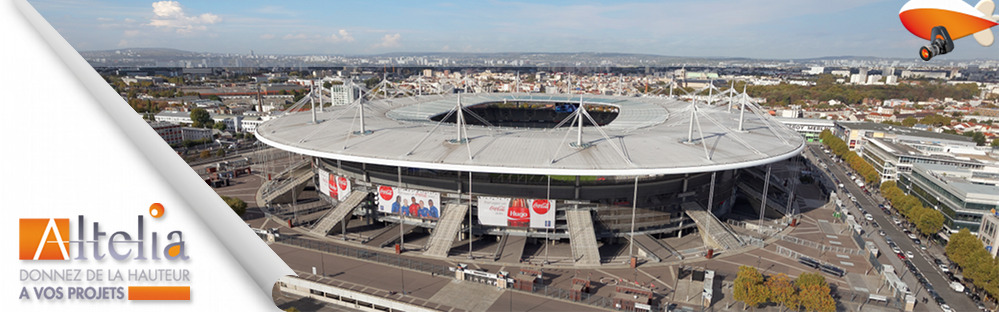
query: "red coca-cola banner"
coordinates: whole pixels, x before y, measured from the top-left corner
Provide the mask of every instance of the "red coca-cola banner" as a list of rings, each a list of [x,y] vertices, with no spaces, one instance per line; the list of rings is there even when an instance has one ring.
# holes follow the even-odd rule
[[[319,177],[319,185],[317,186],[317,190],[331,197],[341,201],[346,199],[351,191],[351,182],[345,177],[335,175],[324,170],[318,170],[317,173]]]
[[[479,222],[484,225],[515,227],[546,228],[554,228],[555,212],[554,200],[534,199],[512,198],[479,196],[477,204]]]

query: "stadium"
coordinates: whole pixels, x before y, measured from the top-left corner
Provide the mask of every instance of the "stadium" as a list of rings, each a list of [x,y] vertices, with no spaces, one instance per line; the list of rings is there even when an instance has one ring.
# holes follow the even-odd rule
[[[615,260],[601,245],[621,244],[654,261],[680,253],[656,238],[701,232],[705,249],[716,253],[741,247],[747,243],[716,217],[729,212],[740,195],[759,202],[762,194],[768,194],[766,217],[782,217],[786,212],[779,193],[786,191],[770,182],[768,165],[798,156],[806,144],[801,135],[775,121],[746,94],[712,87],[685,97],[635,97],[583,94],[459,93],[355,100],[352,104],[294,113],[262,123],[255,134],[263,144],[307,157],[265,185],[263,199],[270,204],[281,201],[291,189],[315,189],[320,199],[313,205],[299,205],[291,222],[317,236],[346,234],[349,220],[364,220],[370,230],[362,242],[377,247],[416,242],[408,233],[418,233],[418,251],[429,257],[448,257],[467,250],[470,257],[473,240],[490,241],[499,246],[494,260],[522,262],[526,244],[550,246],[549,242],[569,245],[572,265],[589,266]]]

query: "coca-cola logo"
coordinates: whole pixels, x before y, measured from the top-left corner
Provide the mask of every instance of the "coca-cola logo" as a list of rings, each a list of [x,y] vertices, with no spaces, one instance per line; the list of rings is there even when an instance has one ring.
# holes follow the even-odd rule
[[[379,186],[379,194],[382,199],[386,201],[391,201],[394,195],[393,189],[391,187],[385,186]]]
[[[536,214],[543,215],[547,213],[549,211],[550,207],[550,202],[547,200],[534,200],[531,205],[532,209]]]
[[[346,190],[348,185],[348,182],[346,178],[344,177],[337,177],[336,179],[338,187],[342,190]]]

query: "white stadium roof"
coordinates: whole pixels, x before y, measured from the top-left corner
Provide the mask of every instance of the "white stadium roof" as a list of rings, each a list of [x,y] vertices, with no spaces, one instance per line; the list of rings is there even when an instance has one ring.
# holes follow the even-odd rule
[[[631,97],[582,95],[582,101],[620,107],[617,119],[602,127],[583,127],[582,140],[586,148],[575,148],[576,130],[570,122],[557,129],[497,127],[466,125],[468,144],[452,144],[458,133],[456,124],[431,121],[430,117],[451,111],[456,105],[460,95],[448,94],[376,100],[364,103],[365,135],[355,134],[360,128],[356,106],[332,107],[317,115],[319,124],[312,123],[312,112],[300,112],[265,122],[256,128],[257,137],[266,144],[288,151],[317,157],[383,165],[442,170],[519,174],[601,176],[624,176],[692,173],[742,168],[775,162],[797,155],[804,148],[804,140],[799,134],[766,116],[745,112],[745,132],[738,132],[739,109],[726,110],[727,97],[719,97],[714,106],[698,101],[693,143],[686,143],[691,125],[692,103],[663,97]],[[579,103],[581,95],[485,93],[461,95],[462,106],[506,100],[556,101]]]

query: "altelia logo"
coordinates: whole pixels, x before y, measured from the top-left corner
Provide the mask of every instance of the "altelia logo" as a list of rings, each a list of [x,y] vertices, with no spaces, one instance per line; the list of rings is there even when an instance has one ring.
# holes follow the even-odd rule
[[[69,260],[69,218],[50,218],[48,219],[20,219],[19,225],[20,255],[19,260]]]
[[[137,215],[137,230],[134,236],[127,231],[118,231],[109,235],[101,229],[100,222],[92,222],[92,239],[86,241],[84,216],[79,214],[77,227],[78,240],[70,240],[70,220],[66,218],[23,218],[19,220],[19,260],[71,260],[71,251],[76,250],[75,260],[87,260],[86,246],[90,245],[93,250],[92,254],[94,259],[99,260],[109,255],[116,260],[146,260],[146,246],[150,246],[152,260],[158,260],[162,257],[171,260],[188,260],[184,246],[183,233],[179,231],[171,231],[166,235],[168,241],[161,251],[158,232],[151,232],[151,240],[146,242],[143,215]],[[150,206],[149,214],[154,218],[161,218],[165,211],[161,204],[157,203]]]

